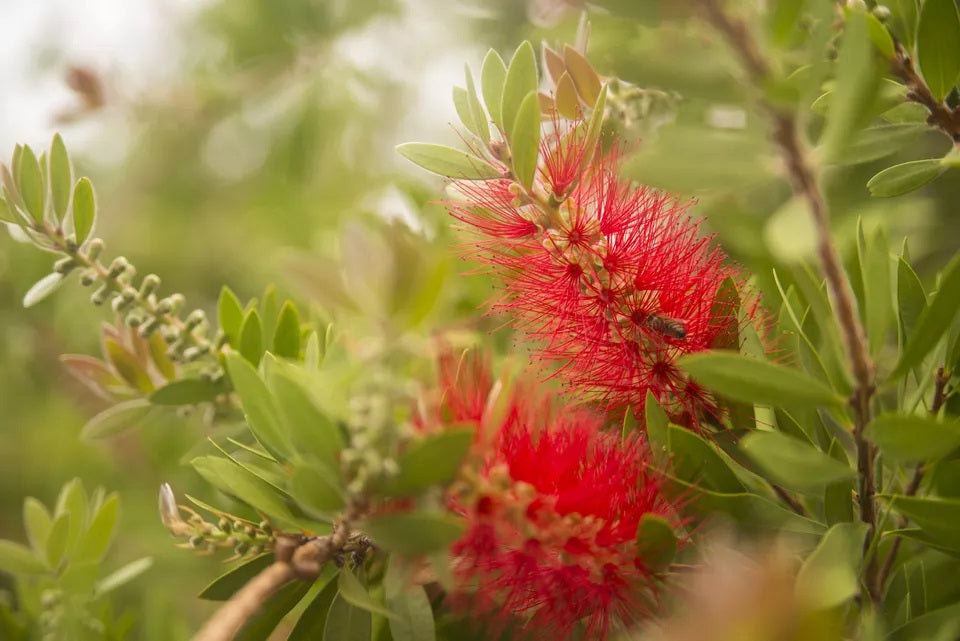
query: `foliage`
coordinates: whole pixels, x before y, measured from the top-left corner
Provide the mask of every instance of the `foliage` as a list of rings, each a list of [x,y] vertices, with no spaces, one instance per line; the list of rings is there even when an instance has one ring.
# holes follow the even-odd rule
[[[463,144],[403,143],[399,155],[448,181],[446,208],[476,235],[460,253],[494,272],[474,275],[478,289],[450,284],[445,231],[432,237],[381,220],[349,221],[339,234],[340,258],[295,259],[290,266],[308,301],[280,300],[274,287],[246,302],[224,285],[214,315],[183,311],[185,295],[161,295],[159,276],[142,277],[124,257],[105,261],[98,199],[89,178],[78,178],[59,134],[44,153],[19,144],[2,172],[0,216],[14,238],[57,256],[51,271],[23,294],[24,307],[39,304],[76,272],[96,305],[110,305],[118,321],[101,329],[101,357],[63,356],[69,371],[109,404],[81,430],[87,438],[104,438],[155,421],[200,416],[208,441],[182,453],[213,498],[178,500],[171,485],[160,486],[160,521],[185,547],[240,562],[204,588],[201,598],[226,602],[197,638],[231,638],[217,626],[262,582],[273,580],[235,638],[264,639],[283,628],[291,639],[457,639],[488,635],[656,639],[657,630],[621,629],[695,605],[704,595],[670,589],[689,564],[770,581],[772,607],[760,614],[733,602],[712,638],[754,623],[766,638],[948,639],[957,633],[960,511],[957,465],[960,444],[955,373],[960,365],[960,260],[943,235],[929,243],[904,241],[923,194],[955,193],[960,139],[960,11],[953,0],[833,3],[827,0],[780,1],[755,14],[719,0],[603,2],[578,21],[573,45],[536,49],[525,40],[506,60],[493,50],[452,94]],[[53,513],[29,498],[23,514],[30,545],[0,541],[0,568],[15,577],[14,599],[0,600],[0,624],[12,639],[42,633],[124,637],[132,622],[115,618],[104,596],[148,566],[142,559],[96,581],[116,516],[116,495],[87,494],[75,480],[64,487]],[[751,543],[776,539],[789,551],[761,554],[761,570],[709,560],[710,529],[719,521]],[[476,310],[491,283],[504,288],[491,309],[514,325],[515,335],[485,337]],[[749,283],[700,230],[707,225],[753,276]],[[555,3],[561,38],[577,17],[564,3]],[[529,353],[544,366],[522,370],[516,356]],[[477,353],[496,353],[498,376]],[[688,212],[675,204],[689,195],[700,199]],[[251,40],[237,58],[256,55]]]

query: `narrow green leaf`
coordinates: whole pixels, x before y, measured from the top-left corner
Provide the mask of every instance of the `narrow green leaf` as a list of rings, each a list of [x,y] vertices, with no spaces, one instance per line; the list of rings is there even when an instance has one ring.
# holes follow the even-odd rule
[[[37,223],[42,223],[44,216],[44,186],[40,166],[35,154],[29,146],[24,146],[20,155],[16,177],[20,194],[27,211]]]
[[[855,471],[850,467],[832,458],[805,442],[777,432],[760,431],[749,434],[742,439],[741,448],[769,477],[789,489],[807,493],[822,492],[827,485],[855,477]]]
[[[43,300],[59,288],[65,278],[62,274],[56,272],[47,275],[32,286],[24,296],[23,301],[23,307],[29,308]]]
[[[49,174],[53,208],[58,222],[62,221],[67,211],[73,182],[70,161],[67,151],[61,136],[58,132],[53,138],[50,149],[49,160]]]
[[[0,570],[16,574],[40,574],[48,572],[46,564],[34,555],[30,548],[21,544],[12,541],[0,539]]]
[[[32,497],[26,497],[23,506],[23,519],[28,541],[35,552],[42,553],[46,548],[46,544],[52,525],[52,518],[46,507],[39,501]]]
[[[482,64],[481,73],[481,88],[485,105],[493,121],[502,128],[503,124],[501,108],[501,104],[507,70],[506,66],[499,54],[491,48],[486,55]]]
[[[216,601],[225,601],[272,563],[274,558],[272,554],[262,554],[251,559],[232,569],[215,579],[204,588],[198,596],[202,599]]]
[[[80,536],[72,558],[77,562],[100,562],[111,542],[115,530],[119,509],[119,500],[116,494],[111,494],[98,509],[87,529]]]
[[[280,521],[282,525],[295,523],[295,519],[286,504],[284,498],[277,489],[244,468],[230,460],[216,456],[196,457],[190,461],[191,466],[209,483],[218,489],[249,505],[263,514]]]
[[[273,339],[273,353],[277,356],[294,359],[298,359],[300,355],[300,321],[298,312],[295,305],[289,299],[283,305],[280,311]]]
[[[889,413],[874,418],[867,427],[865,434],[868,439],[878,446],[883,456],[891,461],[899,463],[922,462],[937,460],[951,453],[955,448],[960,447],[960,422],[943,422],[933,417],[916,415],[904,415]]]
[[[840,523],[830,528],[815,549],[805,561],[798,574],[796,588],[798,596],[808,606],[815,609],[824,609],[836,606],[850,599],[859,592],[859,568],[865,530],[865,526],[860,523]]]
[[[914,329],[927,304],[927,298],[921,281],[905,257],[899,257],[898,262],[897,290],[898,308],[898,316],[901,341],[903,345]]]
[[[226,367],[234,388],[240,398],[243,410],[250,428],[257,440],[275,457],[281,461],[286,460],[293,451],[287,434],[282,430],[277,409],[271,395],[256,369],[243,357],[235,353],[228,353],[225,358]]]
[[[204,378],[185,378],[176,380],[154,391],[149,397],[150,404],[158,405],[173,406],[192,405],[213,400],[222,390],[221,386]]]
[[[139,398],[117,404],[101,412],[88,421],[81,430],[81,439],[97,439],[115,435],[121,432],[136,427],[144,422],[151,412],[151,405],[147,399]]]
[[[956,547],[957,541],[956,533],[960,527],[960,499],[952,498],[920,497],[911,497],[899,495],[885,497],[890,501],[892,508],[900,514],[910,519],[936,540],[942,541],[950,547]]]
[[[230,288],[224,285],[221,290],[218,301],[218,322],[220,328],[227,337],[231,346],[237,348],[240,344],[239,340],[241,327],[244,319],[244,315],[243,308],[238,298]]]
[[[363,610],[389,618],[394,618],[398,616],[372,597],[358,578],[346,565],[340,570],[338,581],[339,595],[350,604]]]
[[[476,433],[474,428],[448,429],[435,434],[425,436],[413,442],[398,459],[399,474],[390,481],[387,489],[390,494],[398,496],[414,495],[422,492],[431,486],[448,483],[455,477],[472,443]]]
[[[177,374],[177,369],[171,358],[167,353],[167,345],[163,337],[159,332],[155,332],[147,341],[150,358],[159,373],[168,381],[172,380]]]
[[[126,584],[135,579],[152,567],[153,563],[153,557],[144,557],[127,564],[105,577],[96,584],[95,589],[95,596],[102,596]]]
[[[881,227],[867,239],[864,234],[862,221],[858,221],[858,255],[863,287],[863,303],[866,328],[869,339],[871,353],[875,355],[885,343],[886,333],[893,318],[892,295],[892,286],[890,280],[890,260],[889,249],[885,232]]]
[[[262,350],[267,350],[272,344],[272,338],[274,335],[279,312],[276,289],[273,284],[269,284],[266,288],[262,297],[259,310],[261,330],[261,340]]]
[[[465,67],[468,108],[473,126],[471,131],[476,134],[485,145],[490,141],[490,133],[487,118],[477,93],[473,77],[469,67]]]
[[[816,380],[801,372],[776,364],[726,352],[706,352],[684,357],[679,361],[679,366],[706,387],[732,399],[743,402],[772,405],[776,407],[809,404],[830,404],[841,407],[844,402],[843,398]]]
[[[22,222],[15,211],[15,206],[11,204],[4,198],[0,197],[0,221],[14,225],[20,226]]]
[[[898,378],[920,362],[939,341],[960,310],[957,302],[960,298],[960,255],[953,258],[945,268],[940,277],[938,290],[931,303],[923,310],[894,370],[890,375],[891,379]]]
[[[880,125],[864,129],[855,136],[849,145],[842,150],[836,160],[836,164],[843,165],[859,164],[873,161],[891,155],[917,139],[930,129],[926,124],[907,123]]]
[[[276,399],[282,428],[291,441],[295,451],[302,456],[313,456],[318,462],[338,469],[339,454],[345,445],[339,429],[332,419],[322,411],[314,400],[309,390],[293,378],[294,370],[276,368],[268,377],[268,387]]]
[[[355,607],[348,602],[338,593],[333,600],[326,618],[323,634],[323,641],[371,641],[371,615],[368,611]]]
[[[848,11],[836,64],[836,80],[823,137],[824,156],[832,162],[840,158],[849,141],[866,122],[880,85],[881,75],[870,40],[866,12],[859,10]]]
[[[262,332],[262,328],[260,316],[256,309],[251,308],[245,316],[241,326],[239,338],[239,351],[247,361],[251,363],[256,367],[259,363],[263,353]]]
[[[123,380],[132,387],[143,392],[151,392],[154,387],[153,382],[136,354],[119,342],[119,338],[110,337],[104,339],[103,344],[104,351],[110,363]]]
[[[61,513],[54,519],[46,546],[46,558],[49,565],[54,571],[58,570],[66,552],[69,543],[71,524],[71,514],[67,513]],[[76,518],[82,518],[81,514]]]
[[[587,126],[584,143],[584,147],[585,152],[580,164],[581,169],[585,168],[593,159],[600,137],[604,120],[607,91],[607,86],[604,84],[597,101],[593,107]]]
[[[587,104],[594,105],[599,97],[602,85],[600,78],[587,59],[571,45],[565,45],[563,51],[563,58],[567,72],[571,78],[581,99]]]
[[[514,130],[514,126],[521,104],[531,92],[536,93],[538,89],[536,58],[532,45],[529,41],[524,41],[517,49],[512,58],[506,73],[501,100],[500,110],[503,130],[509,138]],[[511,146],[514,141],[510,140]]]
[[[77,242],[80,246],[88,239],[95,225],[97,208],[94,189],[90,180],[83,176],[74,185],[72,209],[73,213],[73,223]]]
[[[436,628],[430,601],[423,586],[412,581],[412,566],[396,555],[392,555],[388,558],[386,571],[383,581],[386,604],[397,616],[388,620],[392,641],[436,641]]]
[[[538,95],[534,92],[527,95],[521,103],[516,113],[510,138],[511,145],[513,172],[518,182],[528,189],[532,187],[536,172],[539,155],[540,133],[540,109]]]
[[[72,550],[81,533],[87,525],[89,514],[89,500],[85,489],[79,478],[74,478],[62,487],[55,506],[54,515],[55,519],[63,514],[70,514],[69,529],[67,544],[67,550]]]
[[[894,42],[887,28],[876,16],[871,13],[866,14],[869,38],[878,52],[887,60],[893,60],[895,56],[895,49]]]
[[[385,514],[367,519],[359,527],[370,536],[378,546],[385,550],[405,555],[414,555],[427,553],[443,549],[459,537],[463,531],[463,524],[457,519],[445,513],[421,511]]]
[[[261,641],[269,639],[288,613],[296,607],[310,589],[311,585],[308,581],[293,580],[285,585],[275,592],[258,608],[256,612],[233,638],[234,641]]]
[[[960,13],[955,0],[925,0],[921,6],[917,31],[917,51],[919,67],[925,81],[936,99],[942,101],[955,85],[960,74]]]
[[[325,586],[316,594],[302,614],[288,637],[286,641],[317,641],[322,639],[326,622],[332,603],[338,592],[338,581],[328,580]]]
[[[655,573],[664,571],[670,566],[674,559],[677,551],[678,539],[672,527],[666,519],[656,514],[644,514],[638,525],[636,539],[638,556],[646,568]]]
[[[455,109],[463,125],[471,132],[475,134],[475,125],[473,121],[473,115],[470,110],[469,99],[466,88],[455,86],[452,91]]]
[[[485,180],[501,177],[500,171],[482,159],[469,153],[442,145],[427,143],[405,143],[395,147],[398,153],[412,162],[427,170],[442,176],[464,180]]]
[[[867,186],[872,196],[877,197],[890,197],[902,195],[918,189],[931,182],[945,172],[947,168],[941,164],[940,159],[925,159],[902,163],[887,168],[874,175],[868,182]]]
[[[780,0],[769,7],[767,19],[767,25],[773,42],[781,47],[791,42],[798,31],[798,26],[805,4],[805,0]]]
[[[892,13],[886,25],[892,33],[904,46],[907,51],[912,51],[915,42],[918,18],[918,0],[885,0],[884,4]]]
[[[670,447],[670,441],[669,420],[665,412],[652,391],[648,389],[644,407],[646,431],[650,442],[654,460],[661,464],[665,464],[669,457]]]
[[[334,513],[343,508],[345,504],[343,489],[340,485],[339,479],[329,470],[324,468],[318,468],[306,465],[300,465],[294,470],[290,483],[290,492],[296,500],[311,511],[323,514]]]

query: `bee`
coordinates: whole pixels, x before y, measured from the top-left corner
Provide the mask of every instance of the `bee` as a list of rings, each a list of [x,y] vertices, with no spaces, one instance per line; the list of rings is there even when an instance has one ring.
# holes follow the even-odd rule
[[[649,314],[646,318],[644,322],[646,326],[668,337],[679,340],[686,338],[687,334],[685,323],[681,320],[669,318],[655,314]]]

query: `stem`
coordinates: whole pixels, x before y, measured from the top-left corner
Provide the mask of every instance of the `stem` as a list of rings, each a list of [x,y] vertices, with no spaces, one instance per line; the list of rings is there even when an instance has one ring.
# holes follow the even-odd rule
[[[916,72],[912,60],[900,43],[895,40],[895,53],[892,65],[894,74],[901,79],[908,88],[907,99],[913,102],[923,105],[929,112],[927,123],[940,129],[952,139],[956,148],[960,148],[960,108],[952,109],[942,101],[936,99],[925,82]]]
[[[293,567],[289,563],[277,560],[246,584],[225,603],[194,637],[192,641],[230,641],[251,616],[255,614],[271,595],[284,585],[296,577]]]
[[[761,100],[760,105],[767,113],[772,125],[772,138],[780,149],[795,192],[806,201],[817,232],[817,251],[826,281],[835,306],[839,325],[843,334],[848,359],[856,384],[851,400],[854,418],[852,434],[856,445],[859,480],[858,500],[861,520],[869,527],[864,548],[865,580],[871,601],[879,604],[880,593],[876,590],[878,571],[875,555],[869,552],[877,527],[877,513],[875,501],[876,485],[874,474],[875,448],[862,436],[870,417],[870,400],[874,392],[874,365],[870,356],[865,332],[857,314],[852,290],[830,232],[828,208],[814,167],[800,138],[796,114]],[[759,86],[769,78],[770,68],[744,22],[726,13],[719,0],[699,0],[704,12],[704,17],[728,42],[755,84]]]

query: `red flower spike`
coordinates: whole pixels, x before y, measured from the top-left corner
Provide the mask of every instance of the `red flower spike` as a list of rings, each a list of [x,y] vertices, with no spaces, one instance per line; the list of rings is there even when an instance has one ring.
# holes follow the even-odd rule
[[[540,165],[533,188],[528,193],[508,179],[453,183],[462,199],[448,202],[448,211],[478,237],[469,253],[497,274],[504,288],[491,308],[514,316],[516,326],[543,346],[537,355],[543,363],[560,363],[556,374],[576,395],[597,398],[616,411],[630,406],[639,414],[650,391],[675,419],[696,427],[705,416],[718,416],[719,410],[707,392],[689,382],[674,363],[680,356],[717,347],[730,347],[731,323],[738,323],[733,310],[717,310],[715,298],[727,277],[740,287],[744,279],[709,236],[701,235],[700,222],[686,214],[687,205],[674,197],[627,181],[619,175],[620,159],[616,151],[603,155],[598,145],[588,146],[582,122],[566,125],[554,117],[552,130],[543,136]],[[744,304],[750,323],[760,313],[755,303]]]
[[[442,406],[437,414],[446,414],[451,422],[472,421],[489,431],[481,436],[480,468],[468,474],[451,497],[451,505],[467,522],[466,534],[452,546],[459,589],[454,596],[474,613],[491,617],[493,634],[519,624],[530,638],[570,639],[579,625],[588,632],[585,638],[606,640],[612,631],[644,619],[657,603],[658,578],[649,572],[636,544],[636,530],[644,514],[655,514],[677,523],[676,508],[661,492],[662,477],[651,465],[643,443],[636,438],[622,442],[617,435],[601,431],[604,418],[580,407],[553,407],[532,388],[507,391],[509,408],[493,426],[482,408],[477,416],[475,400],[486,396],[483,384],[492,381],[486,361],[469,355],[454,369],[451,356],[441,357]]]

